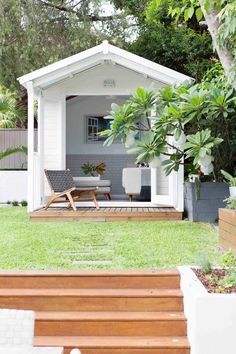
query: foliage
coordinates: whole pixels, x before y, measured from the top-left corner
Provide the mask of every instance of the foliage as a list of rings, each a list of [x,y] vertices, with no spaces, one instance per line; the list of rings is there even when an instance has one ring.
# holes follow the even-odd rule
[[[0,208],[0,248],[4,250],[0,258],[0,269],[64,269],[93,268],[133,269],[142,268],[150,269],[163,268],[173,268],[178,265],[193,264],[195,259],[195,255],[197,251],[209,257],[215,264],[219,257],[217,232],[208,224],[183,221],[131,222],[93,223],[79,222],[42,222],[38,223],[30,222],[25,208],[10,207],[12,208]],[[78,260],[111,260],[112,264],[79,264],[73,261]]]
[[[128,49],[135,53],[153,61],[186,74],[200,81],[208,69],[213,65],[215,58],[211,37],[206,28],[199,26],[196,21],[185,23],[181,23],[181,27],[168,14],[168,1],[158,1],[159,6],[155,6],[157,1],[146,3],[146,12],[142,5],[137,4],[136,11],[132,8],[132,0],[125,2],[127,7],[136,14],[139,8],[142,15],[138,17],[138,38],[128,46]]]
[[[235,186],[236,188],[236,177],[234,177],[230,174],[227,172],[223,170],[221,170],[221,172],[224,177],[227,182],[228,180],[228,182],[230,186]]]
[[[230,271],[229,269],[223,279],[219,280],[218,285],[219,283],[219,286],[224,288],[225,289],[233,287],[236,287],[236,271],[235,269],[231,269]]]
[[[22,200],[20,204],[21,204],[22,207],[26,207],[28,204],[26,200]]]
[[[23,1],[19,0],[0,0],[0,83],[22,96],[21,89],[16,78],[24,74],[86,49],[100,43],[105,37],[109,41],[156,62],[194,77],[199,81],[207,69],[212,66],[214,55],[209,34],[204,28],[200,28],[195,21],[190,21],[186,24],[178,25],[174,20],[167,16],[168,8],[166,1],[159,1],[162,6],[155,11],[153,17],[150,10],[148,14],[150,0],[111,0],[109,4],[116,7],[112,13],[108,15],[104,14],[104,2],[100,0],[56,0],[52,1],[36,0]]]
[[[15,200],[11,202],[8,202],[8,204],[10,204],[15,207],[17,206],[26,207],[28,204],[26,200],[22,200],[20,203],[16,200]]]
[[[225,269],[225,276],[219,283],[220,286],[226,289],[232,287],[236,287],[236,258],[233,253],[232,250],[230,250],[224,254],[221,258],[221,263],[222,265]]]
[[[109,131],[104,132],[108,137],[105,143],[110,144],[118,137],[124,144],[130,132],[135,131],[141,131],[141,138],[129,152],[138,154],[137,162],[146,161],[152,161],[156,156],[164,155],[168,157],[163,162],[167,175],[173,170],[177,171],[184,158],[186,165],[191,165],[191,169],[200,169],[207,174],[206,163],[212,173],[214,163],[215,178],[221,179],[220,169],[227,167],[228,171],[233,171],[236,161],[236,102],[234,90],[221,77],[217,85],[214,79],[209,80],[210,76],[214,76],[217,72],[211,72],[202,83],[194,85],[188,82],[180,85],[167,86],[157,92],[151,89],[147,91],[141,88],[122,106],[112,105],[109,118],[113,120]],[[170,136],[174,137],[174,142],[170,143]],[[149,113],[157,107],[154,115]],[[223,158],[228,155],[228,159]]]
[[[232,251],[233,250],[230,250],[226,252],[221,258],[221,263],[223,267],[232,268],[236,267],[236,259]]]
[[[100,43],[105,38],[122,46],[132,28],[125,13],[121,12],[108,15],[104,14],[104,3],[100,0],[83,1],[75,0],[29,0],[25,1],[19,0],[0,0],[0,83],[14,91],[17,90],[19,95],[21,90],[16,78],[22,75],[81,51]]]
[[[211,156],[212,154],[212,149],[223,141],[221,138],[215,138],[211,136],[211,132],[210,129],[206,129],[201,131],[196,132],[196,134],[189,135],[186,137],[187,141],[186,143],[182,145],[182,149],[187,151],[186,152],[186,158],[193,158],[193,165],[197,165],[199,161],[207,156]]]
[[[207,256],[203,255],[201,255],[198,260],[198,264],[201,270],[204,274],[208,274],[212,272],[212,266],[211,262]]]
[[[178,23],[187,23],[193,19],[195,19],[199,22],[203,20],[204,16],[212,37],[213,44],[217,51],[228,78],[232,83],[236,90],[236,77],[235,73],[236,59],[236,1],[234,0],[225,1],[219,0],[184,0],[180,1],[172,0],[168,0],[169,15],[176,19]],[[161,7],[162,0],[152,0],[149,6],[151,14]]]
[[[236,46],[236,4],[235,0],[226,1],[221,3],[224,5],[220,7],[220,11],[218,15],[218,17],[220,24],[217,41],[218,41],[219,45],[230,49],[234,57],[235,64],[236,64],[236,52],[235,54]],[[236,69],[235,65],[232,72]]]
[[[166,25],[162,23],[155,24],[148,24],[140,30],[138,39],[128,46],[128,49],[137,54],[165,66],[195,78],[198,82],[203,78],[204,74],[213,64],[213,59],[215,56],[212,47],[211,38],[206,32],[200,33],[186,26],[179,27],[174,24]]]
[[[98,165],[95,165],[91,163],[87,162],[82,165],[82,169],[85,175],[89,175],[90,174],[91,176],[95,176],[96,174],[100,175],[104,175],[105,170],[106,168],[106,164],[103,162]]]
[[[26,148],[28,147],[22,146],[18,146],[20,147],[8,148],[2,151],[0,151],[0,160],[6,157],[16,153],[22,153],[27,154],[28,149]]]
[[[228,210],[229,209],[236,210],[236,198],[234,197],[230,197],[224,200],[226,202]]]
[[[215,292],[220,293],[225,293],[229,292],[228,289],[236,287],[236,258],[231,249],[221,256],[220,261],[222,267],[219,270],[218,268],[214,269],[209,259],[206,255],[201,256],[199,262],[200,268],[202,273],[206,275],[205,277],[208,283],[215,288]]]
[[[24,111],[21,106],[18,105],[16,100],[12,93],[6,90],[5,91],[3,87],[0,87],[0,128],[13,128],[17,126],[17,122],[19,122],[23,124],[26,118],[25,112]]]

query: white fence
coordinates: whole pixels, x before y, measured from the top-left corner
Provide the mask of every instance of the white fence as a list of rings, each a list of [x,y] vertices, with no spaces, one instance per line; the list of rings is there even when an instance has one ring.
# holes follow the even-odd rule
[[[13,129],[0,129],[0,151],[2,151],[8,148],[13,147],[23,146],[27,146],[27,130],[25,129],[19,129],[15,128]],[[23,153],[18,153],[11,155],[1,160],[0,161],[0,169],[27,169],[27,156]],[[37,147],[37,130],[35,130],[35,144]]]

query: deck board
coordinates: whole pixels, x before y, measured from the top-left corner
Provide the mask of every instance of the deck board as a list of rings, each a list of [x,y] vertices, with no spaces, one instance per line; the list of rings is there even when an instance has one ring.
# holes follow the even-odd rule
[[[58,222],[63,221],[120,221],[151,221],[174,220],[182,220],[182,212],[177,211],[173,208],[167,207],[137,207],[102,207],[98,210],[92,207],[81,207],[77,208],[77,211],[68,210],[67,208],[63,207],[52,207],[47,210],[43,209],[38,210],[30,213],[30,221],[54,221]]]

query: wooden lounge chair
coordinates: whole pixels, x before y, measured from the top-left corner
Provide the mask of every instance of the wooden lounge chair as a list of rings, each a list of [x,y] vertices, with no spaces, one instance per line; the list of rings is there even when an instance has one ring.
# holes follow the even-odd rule
[[[97,202],[95,192],[96,194],[96,187],[83,189],[76,188],[73,178],[71,174],[70,170],[45,170],[45,174],[47,178],[51,191],[51,196],[47,203],[46,202],[45,210],[47,210],[49,206],[53,203],[62,203],[68,202],[68,208],[72,207],[75,212],[76,210],[75,201],[93,201],[97,209],[99,209],[99,206]],[[65,200],[62,199],[65,198]]]

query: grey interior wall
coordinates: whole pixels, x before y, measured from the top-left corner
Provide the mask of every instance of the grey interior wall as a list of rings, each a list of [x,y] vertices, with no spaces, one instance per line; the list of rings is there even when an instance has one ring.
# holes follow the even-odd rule
[[[66,165],[71,171],[74,177],[77,176],[83,176],[83,173],[81,167],[86,162],[97,164],[103,161],[106,165],[106,170],[105,174],[101,179],[110,179],[112,182],[112,195],[120,195],[124,194],[124,190],[122,186],[122,169],[126,167],[134,167],[135,156],[126,154],[126,155],[121,154],[109,155],[95,155],[85,154],[81,155],[77,154],[72,155],[67,155],[66,161]]]
[[[121,106],[127,98],[115,97],[109,100],[108,97],[100,96],[79,96],[67,101],[66,108],[66,150],[67,154],[103,154],[101,155],[110,154],[112,155],[117,154],[126,154],[126,150],[123,144],[119,143],[121,142],[113,143],[110,147],[104,146],[102,142],[95,143],[86,141],[86,127],[86,115],[104,115],[106,116],[111,108],[111,104],[114,102]]]
[[[120,143],[115,143],[108,147],[104,147],[102,143],[90,143],[86,142],[86,131],[85,118],[86,114],[102,114],[106,115],[110,108],[113,101],[122,105],[127,98],[123,97],[114,97],[113,100],[108,99],[104,96],[79,96],[67,102],[66,115],[66,150],[67,154],[66,161],[66,167],[72,171],[73,176],[84,176],[81,167],[84,163],[88,162],[96,164],[103,162],[107,165],[105,175],[101,178],[106,179],[110,179],[112,182],[112,195],[120,195],[124,194],[124,190],[122,186],[122,169],[125,167],[134,167],[135,156],[127,154],[124,145]]]

